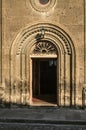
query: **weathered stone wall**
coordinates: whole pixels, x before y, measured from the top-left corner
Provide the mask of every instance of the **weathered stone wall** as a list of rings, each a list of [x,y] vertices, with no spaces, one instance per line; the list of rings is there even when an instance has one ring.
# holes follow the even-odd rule
[[[9,56],[9,54],[10,48],[17,35],[22,29],[26,27],[30,27],[32,25],[40,23],[50,23],[54,25],[56,25],[63,29],[71,38],[75,47],[76,57],[76,65],[75,69],[76,77],[76,90],[75,88],[76,94],[76,104],[78,105],[82,105],[82,88],[84,85],[86,81],[85,71],[86,71],[85,66],[86,68],[86,59],[84,51],[86,52],[84,46],[85,48],[85,32],[84,34],[85,28],[85,8],[86,6],[84,4],[85,0],[56,0],[56,3],[53,8],[52,8],[46,12],[41,12],[34,9],[31,5],[29,0],[3,0],[2,3],[2,22],[3,20],[2,27],[2,34],[3,32],[2,41],[2,58],[3,56],[2,63],[2,77],[3,85],[4,87],[4,82],[9,81],[10,83],[9,79],[10,75],[9,74],[10,69],[9,62],[10,62],[9,59],[11,60]],[[0,70],[0,75],[1,73],[1,68]]]
[[[0,1],[0,84],[1,82],[1,50],[2,46],[1,43],[2,45],[1,40],[1,31],[2,27],[1,23],[2,19],[1,21],[2,14],[1,16],[2,13],[2,10],[1,5],[1,3],[2,5],[1,0]]]

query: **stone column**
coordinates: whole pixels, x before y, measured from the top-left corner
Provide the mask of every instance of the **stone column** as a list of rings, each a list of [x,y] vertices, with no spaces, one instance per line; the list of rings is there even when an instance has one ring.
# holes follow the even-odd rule
[[[61,92],[61,96],[60,94],[61,101],[60,105],[63,106],[64,106],[64,68],[65,70],[64,66],[64,62],[65,64],[64,59],[64,55],[65,54],[61,55],[61,60],[60,67],[62,67],[58,69],[61,70],[61,74],[59,75],[62,75],[58,77],[61,77],[60,81],[58,82],[60,82],[59,86],[62,88],[60,88]],[[61,84],[61,85],[60,86],[60,84]]]
[[[32,67],[32,59],[30,59],[30,87],[29,96],[30,94],[29,101],[30,106],[32,103],[32,70],[33,72]]]
[[[26,68],[25,61],[25,54],[22,54],[22,80],[24,81],[26,77],[25,76],[25,66]]]
[[[19,80],[20,76],[20,55],[16,55],[16,59],[15,64],[16,67],[15,68],[16,76]],[[12,69],[10,70],[12,71]],[[11,73],[12,73],[13,72],[11,72]],[[12,74],[11,75],[12,77]]]
[[[65,93],[65,106],[70,106],[70,72],[71,74],[70,69],[70,55],[66,54],[65,55],[65,91],[64,89]]]
[[[84,0],[84,82],[86,85],[86,1]]]
[[[0,84],[2,81],[2,0],[0,0]]]
[[[17,102],[17,100],[19,104],[20,102],[20,91],[21,87],[20,78],[20,63],[21,65],[20,60],[20,55],[13,55],[12,53],[11,58],[10,70],[10,74],[11,86],[11,101],[13,102]],[[15,93],[14,91],[15,89]]]

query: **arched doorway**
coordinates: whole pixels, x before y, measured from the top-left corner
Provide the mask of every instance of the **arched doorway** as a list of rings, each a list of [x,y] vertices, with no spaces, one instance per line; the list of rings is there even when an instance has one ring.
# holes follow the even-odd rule
[[[35,89],[34,90],[33,85],[36,79],[34,77],[34,71],[38,71],[34,68],[36,61],[41,63],[37,63],[40,69],[39,75],[42,75],[43,68],[44,69],[42,65],[44,64],[46,69],[49,62],[51,60],[56,60],[57,62],[57,67],[51,69],[55,69],[57,70],[56,77],[57,86],[56,95],[56,99],[57,105],[62,106],[68,106],[73,105],[73,107],[76,103],[76,66],[76,61],[75,48],[73,43],[70,37],[64,30],[57,26],[51,24],[45,23],[46,24],[42,23],[31,26],[32,27],[27,27],[19,33],[17,37],[11,46],[9,54],[10,54],[9,71],[9,80],[11,81],[10,96],[11,94],[11,98],[8,100],[14,102],[13,93],[14,93],[13,86],[14,81],[16,81],[16,91],[15,102],[21,102],[19,103],[23,104],[25,99],[26,104],[31,105],[33,104],[32,101]],[[45,93],[47,90],[42,87],[43,82],[41,81],[46,80],[41,76],[39,81],[38,83],[40,84],[41,94]],[[48,69],[49,71],[49,67],[48,65]],[[45,35],[44,33],[45,30]]]
[[[31,58],[32,68],[29,69],[32,69],[31,74],[32,72],[31,77],[32,75],[31,82],[32,80],[30,87],[31,85],[30,89],[32,89],[31,93],[32,97],[30,95],[31,101],[31,105],[55,105],[53,106],[57,105],[57,99],[58,101],[57,96],[58,98],[57,93],[57,89],[58,85],[57,85],[58,83],[57,78],[58,74],[57,73],[58,65],[57,54],[57,50],[54,44],[49,41],[45,40],[41,40],[35,44],[33,48],[30,56]]]
[[[33,104],[38,105],[36,104],[41,105],[52,105],[57,104],[57,92],[56,94],[57,90],[57,59],[53,58],[35,58],[33,59],[32,60],[32,82],[33,80],[32,89],[32,100]]]

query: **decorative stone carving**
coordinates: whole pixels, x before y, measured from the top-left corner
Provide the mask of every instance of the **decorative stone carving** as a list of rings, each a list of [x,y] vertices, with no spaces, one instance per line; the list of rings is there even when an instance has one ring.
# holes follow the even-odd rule
[[[54,45],[50,42],[46,41],[42,41],[36,44],[34,49],[33,52],[34,53],[38,54],[37,53],[39,54],[42,53],[44,54],[44,53],[48,54],[55,53],[56,55],[56,49]]]
[[[47,12],[53,8],[56,3],[57,0],[30,0],[31,7],[32,6],[36,11],[43,12]],[[28,4],[29,1],[27,0],[28,5],[29,3]]]
[[[24,34],[21,35],[23,36],[22,41],[21,39],[19,44],[18,42],[19,46],[16,53],[17,55],[21,53],[22,45],[23,47],[24,43],[27,39],[27,38],[33,34],[36,36],[38,33],[41,33],[41,28],[43,27],[45,31],[45,32],[49,34],[50,33],[52,33],[52,35],[56,35],[56,37],[58,37],[62,40],[63,40],[64,45],[65,53],[70,54],[71,54],[71,49],[70,42],[71,42],[69,38],[67,38],[69,37],[65,35],[65,31],[64,33],[58,26],[58,30],[57,27],[53,26],[54,27],[48,27],[51,25],[46,25],[48,26],[44,25],[46,26],[42,25],[40,26],[39,24],[39,27],[35,28],[37,27],[33,27],[29,30],[25,30]],[[46,34],[45,35],[46,37]]]
[[[35,58],[54,58],[58,58],[58,71],[57,75],[58,79],[57,78],[58,90],[58,99],[57,104],[60,106],[66,106],[75,105],[76,102],[75,97],[75,80],[76,75],[75,71],[77,71],[73,68],[75,68],[75,63],[76,59],[75,54],[75,49],[73,43],[71,39],[66,32],[61,29],[60,27],[45,23],[46,24],[41,23],[39,24],[37,24],[30,27],[27,27],[19,33],[13,44],[10,49],[11,50],[10,55],[11,53],[11,62],[10,66],[11,70],[10,73],[11,77],[14,76],[14,72],[16,71],[16,75],[15,75],[18,79],[23,80],[25,79],[29,84],[29,90],[32,90],[32,59]],[[45,33],[44,37],[42,39],[38,39],[35,37],[39,34],[41,34],[42,28],[44,29]],[[28,102],[31,104],[32,97],[30,96]],[[31,95],[31,91],[27,91],[28,95],[30,95]],[[70,93],[70,89],[72,90],[71,95]],[[11,80],[14,80],[14,78],[11,78]],[[70,83],[71,81],[71,85],[70,87]],[[68,97],[66,96],[67,94],[68,96]],[[58,57],[57,55],[58,52]],[[72,74],[71,72],[72,69]],[[71,97],[72,94],[72,99]],[[62,93],[61,91],[62,89]],[[19,55],[16,55],[17,54]]]

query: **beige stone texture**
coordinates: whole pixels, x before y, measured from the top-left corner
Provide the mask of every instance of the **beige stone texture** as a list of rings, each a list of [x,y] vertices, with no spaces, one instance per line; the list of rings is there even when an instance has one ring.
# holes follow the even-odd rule
[[[22,80],[19,76],[21,72],[19,64],[21,64],[21,60],[19,60],[19,55],[14,54],[15,50],[17,50],[19,46],[19,42],[17,47],[16,40],[18,43],[18,41],[21,36],[21,42],[23,38],[22,33],[23,35],[24,31],[33,26],[36,27],[35,25],[38,24],[38,26],[42,24],[44,27],[47,23],[46,27],[50,24],[60,28],[65,31],[61,32],[68,35],[72,40],[75,50],[75,54],[72,54],[72,56],[66,55],[64,60],[62,65],[67,67],[63,70],[61,67],[61,70],[66,72],[61,72],[62,74],[65,73],[65,80],[63,75],[63,77],[61,77],[61,83],[58,83],[60,88],[60,84],[62,85],[62,87],[59,91],[59,101],[61,106],[71,106],[69,105],[76,106],[82,106],[82,90],[86,83],[86,43],[85,39],[86,39],[85,25],[86,9],[85,11],[86,5],[86,1],[84,0],[56,0],[56,3],[53,8],[50,9],[46,12],[41,12],[34,9],[31,5],[30,0],[2,0],[2,30],[1,29],[1,6],[0,9],[0,50],[1,48],[1,41],[2,43],[2,59],[1,58],[1,51],[0,53],[0,65],[1,63],[2,60],[2,67],[1,69],[1,64],[0,67],[0,78],[2,74],[2,83],[1,85],[4,89],[3,95],[3,100],[9,102],[16,103],[20,103],[25,104],[25,100],[28,105],[29,105],[31,101],[30,100],[32,88],[29,86],[31,86],[32,78],[31,70],[32,64],[30,64],[31,60],[29,56],[29,61],[27,56],[27,61],[25,65],[24,66],[25,60],[25,55],[22,56],[22,62],[23,66],[22,71],[23,78]],[[53,35],[52,36],[53,32],[49,32],[51,33],[45,31],[45,35],[46,39],[51,39],[49,38],[56,40],[52,37],[56,36],[56,34]],[[27,41],[31,42],[31,38],[33,43],[34,41],[33,37],[36,34],[32,33],[33,34],[29,37],[28,37],[26,42],[29,44],[29,43]],[[25,93],[25,89],[24,80],[26,80],[27,88],[27,93]],[[22,86],[23,90],[21,95],[20,91],[21,89],[21,85],[20,81],[23,80],[22,82]],[[73,73],[75,79],[72,78],[70,83],[71,72],[72,73]],[[73,69],[74,70],[71,70],[71,66],[73,66],[73,64],[75,64]],[[10,50],[12,45],[12,48],[14,47],[13,51]],[[27,46],[28,50],[26,49],[27,52],[29,49],[29,45]],[[10,84],[11,86],[11,96],[10,93]],[[16,59],[15,62],[11,61],[16,58]],[[15,87],[15,92],[13,91],[13,87]],[[12,52],[12,54],[10,57],[10,52]],[[27,77],[28,81],[24,78]],[[10,71],[12,71],[12,74],[10,74]],[[64,58],[63,54],[61,57]],[[1,31],[2,31],[2,35],[1,36]],[[69,67],[68,64],[71,64]],[[14,64],[10,64],[13,62]],[[28,70],[27,72],[24,70]],[[29,55],[28,53],[25,54]],[[84,4],[85,1],[85,6]],[[16,97],[15,95],[16,92]]]

